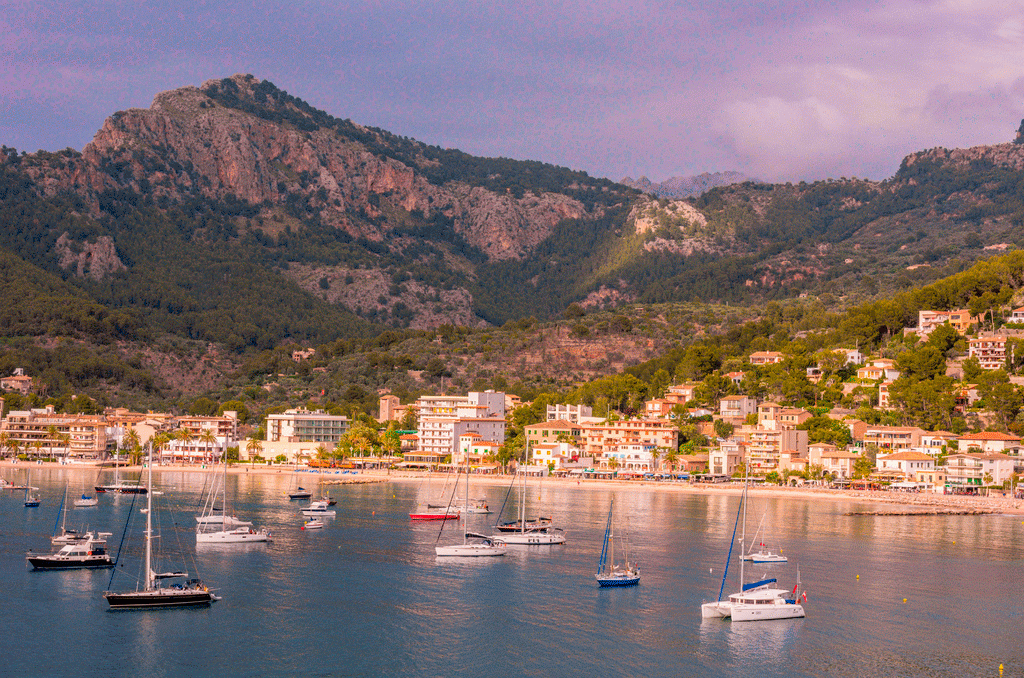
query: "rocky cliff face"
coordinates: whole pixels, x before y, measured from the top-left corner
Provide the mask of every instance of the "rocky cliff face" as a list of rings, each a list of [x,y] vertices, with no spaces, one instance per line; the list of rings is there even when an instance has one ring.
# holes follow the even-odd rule
[[[427,219],[439,212],[452,221],[455,232],[494,260],[523,258],[562,219],[583,217],[587,213],[580,201],[557,193],[527,194],[519,198],[454,181],[439,186],[429,183],[412,166],[370,152],[364,145],[344,138],[331,129],[301,130],[285,123],[268,121],[246,111],[224,106],[204,92],[215,80],[198,87],[186,87],[157,95],[149,110],[134,109],[112,115],[78,157],[63,163],[38,163],[28,169],[47,195],[70,189],[85,196],[94,211],[98,211],[97,195],[106,190],[126,189],[177,202],[193,194],[222,201],[233,197],[262,207],[267,212],[288,201],[301,200],[325,223],[343,230],[353,237],[381,241],[386,238],[391,226],[388,211],[421,212]],[[259,80],[245,76],[234,76],[241,100],[252,97]]]

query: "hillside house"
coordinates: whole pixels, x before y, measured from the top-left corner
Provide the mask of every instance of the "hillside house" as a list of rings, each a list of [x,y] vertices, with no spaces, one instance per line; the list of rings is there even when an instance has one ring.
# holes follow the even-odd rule
[[[781,363],[785,359],[785,355],[783,353],[774,351],[760,351],[750,354],[749,360],[752,365],[765,365]]]

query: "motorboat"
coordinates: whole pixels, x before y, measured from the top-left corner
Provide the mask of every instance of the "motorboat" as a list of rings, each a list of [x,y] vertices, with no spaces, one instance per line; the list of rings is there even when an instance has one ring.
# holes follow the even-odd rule
[[[306,530],[311,529],[321,529],[326,525],[323,521],[317,518],[313,518],[305,521],[300,529]]]
[[[36,570],[104,569],[114,567],[113,562],[106,550],[106,538],[101,536],[109,533],[101,533],[97,535],[87,533],[84,539],[63,545],[57,552],[47,555],[37,555],[30,552],[26,557],[27,562]]]
[[[329,503],[325,500],[318,500],[311,503],[308,507],[301,510],[302,516],[313,517],[336,517],[336,511],[329,508]]]

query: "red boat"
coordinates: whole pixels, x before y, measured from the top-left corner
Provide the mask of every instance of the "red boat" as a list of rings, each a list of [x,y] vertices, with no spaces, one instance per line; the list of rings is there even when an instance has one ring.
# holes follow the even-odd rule
[[[409,513],[410,520],[440,520],[457,519],[460,517],[459,510],[449,508],[447,509],[428,509],[428,511],[420,513]]]

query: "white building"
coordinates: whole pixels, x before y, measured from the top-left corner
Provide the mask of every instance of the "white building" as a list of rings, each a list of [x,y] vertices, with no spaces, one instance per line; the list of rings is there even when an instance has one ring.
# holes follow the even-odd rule
[[[887,455],[879,455],[876,459],[876,468],[880,471],[894,471],[902,473],[907,479],[914,479],[918,471],[931,471],[934,467],[935,458],[931,456],[920,452],[907,450]]]
[[[548,405],[546,411],[546,420],[551,421],[564,420],[575,424],[579,424],[582,417],[591,417],[593,413],[592,407],[584,405],[575,405],[560,404],[556,405]]]
[[[500,443],[505,440],[505,394],[493,391],[471,392],[466,396],[423,396],[416,402],[419,414],[418,429],[420,452],[444,456],[456,453],[459,436],[470,431],[479,434],[482,440]]]

